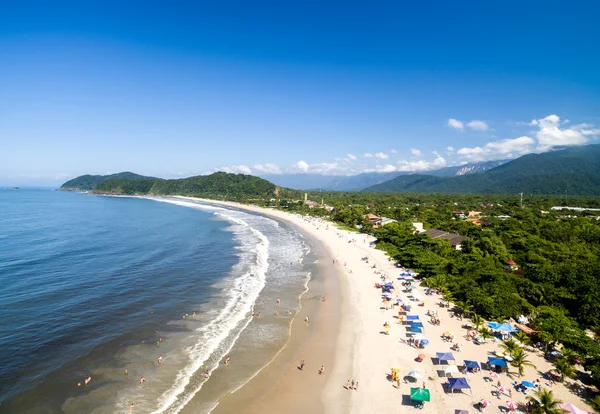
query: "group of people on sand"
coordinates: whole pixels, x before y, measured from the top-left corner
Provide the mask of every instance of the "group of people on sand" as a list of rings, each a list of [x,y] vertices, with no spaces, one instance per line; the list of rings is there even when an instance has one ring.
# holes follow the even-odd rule
[[[346,389],[349,390],[353,390],[358,391],[359,383],[359,382],[353,379],[350,381],[349,379],[346,384]]]

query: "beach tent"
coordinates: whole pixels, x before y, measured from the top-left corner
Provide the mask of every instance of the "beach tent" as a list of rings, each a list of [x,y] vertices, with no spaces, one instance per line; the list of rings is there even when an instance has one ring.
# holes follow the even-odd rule
[[[462,389],[469,389],[471,388],[466,379],[464,378],[449,378],[448,381],[451,389],[453,393],[455,391],[453,390]]]
[[[508,332],[508,333],[517,331],[517,329],[513,328],[509,323],[505,323],[500,325],[496,328],[498,331],[504,332]]]
[[[407,315],[407,318],[405,318],[409,321],[415,321],[419,320],[419,316],[417,315]]]
[[[489,365],[493,365],[497,367],[501,367],[508,368],[508,365],[506,360],[502,358],[490,357],[488,357],[488,363]]]
[[[487,322],[488,326],[493,330],[497,330],[500,325],[501,327],[501,324],[497,322]]]
[[[574,414],[588,414],[588,412],[580,409],[571,403],[560,404],[559,406],[561,409],[566,410],[567,413]]]
[[[464,360],[465,364],[465,366],[469,369],[475,369],[473,368],[481,369],[479,363],[476,361]]]
[[[457,366],[455,365],[448,365],[444,370],[444,374],[446,375],[454,373],[456,373],[460,372]]]
[[[439,361],[439,362],[446,361],[454,361],[455,359],[452,353],[450,352],[437,352],[436,355]]]
[[[411,388],[410,390],[410,394],[411,400],[415,401],[428,402],[430,401],[430,392],[427,388]]]

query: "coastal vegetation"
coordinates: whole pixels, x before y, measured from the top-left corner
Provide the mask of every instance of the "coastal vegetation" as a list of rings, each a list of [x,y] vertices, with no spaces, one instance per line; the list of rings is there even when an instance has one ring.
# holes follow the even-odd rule
[[[93,190],[100,184],[106,181],[114,179],[131,180],[133,181],[153,179],[153,177],[149,177],[129,172],[121,172],[116,174],[104,175],[82,175],[66,182],[60,187],[60,190],[85,191]]]
[[[189,177],[184,179],[158,179],[154,178],[134,180],[120,178],[107,180],[97,185],[93,191],[97,193],[123,195],[177,195],[203,197],[207,197],[225,200],[247,201],[253,198],[270,198],[279,194],[283,195],[286,191],[263,179],[253,176],[241,174],[230,174],[222,172],[217,172],[209,175]]]

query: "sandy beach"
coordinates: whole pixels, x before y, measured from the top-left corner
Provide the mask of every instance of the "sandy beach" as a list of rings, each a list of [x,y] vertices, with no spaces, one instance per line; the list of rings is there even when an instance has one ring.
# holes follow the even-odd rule
[[[413,306],[408,315],[417,315],[424,326],[424,335],[429,342],[425,349],[416,349],[405,341],[410,337],[406,325],[398,323],[398,305],[385,308],[380,290],[373,287],[385,277],[397,287],[391,294],[405,303],[412,303],[398,280],[399,271],[383,252],[370,247],[371,236],[341,230],[331,223],[274,210],[232,203],[222,203],[228,206],[263,214],[288,222],[298,227],[301,233],[318,241],[323,248],[318,258],[331,267],[322,280],[311,280],[307,297],[302,299],[302,310],[293,322],[291,339],[286,347],[272,362],[241,389],[224,397],[213,412],[273,413],[290,412],[359,413],[409,411],[414,409],[409,396],[411,387],[425,387],[430,390],[431,398],[420,412],[429,413],[454,413],[456,409],[478,412],[474,405],[484,398],[491,402],[486,412],[507,411],[507,399],[523,405],[527,396],[511,387],[513,381],[540,379],[541,387],[550,387],[558,399],[592,412],[585,400],[566,387],[578,388],[582,385],[574,380],[550,385],[541,375],[553,367],[538,350],[528,349],[529,358],[537,367],[526,367],[522,379],[518,376],[516,368],[509,366],[509,376],[505,373],[487,382],[488,371],[465,375],[456,372],[451,376],[466,378],[471,388],[453,393],[446,392],[443,385],[447,380],[443,371],[444,365],[434,365],[436,352],[452,352],[456,360],[449,363],[463,367],[465,359],[485,363],[491,352],[500,350],[497,341],[488,339],[485,344],[477,345],[466,340],[466,330],[461,326],[470,321],[454,319],[448,309],[440,307],[441,296],[425,295],[423,289],[417,285],[417,289],[424,299],[424,306]],[[452,342],[445,342],[441,335],[450,330],[462,347],[462,352],[451,351]],[[389,379],[392,367],[400,369],[400,387]],[[418,370],[423,376],[412,382],[405,375],[412,370]],[[437,312],[441,321],[439,326],[430,323],[429,312]],[[348,390],[345,386],[349,380],[358,381],[358,390]],[[326,302],[309,299],[313,294],[326,295]],[[512,396],[498,393],[498,383],[511,392]],[[308,363],[302,372],[298,367],[301,358]],[[419,354],[428,355],[421,363],[416,360]],[[322,364],[326,367],[322,376],[317,372]],[[303,322],[306,315],[310,316],[310,324]],[[391,325],[389,329],[382,327],[386,321]],[[216,204],[213,200],[202,200]]]

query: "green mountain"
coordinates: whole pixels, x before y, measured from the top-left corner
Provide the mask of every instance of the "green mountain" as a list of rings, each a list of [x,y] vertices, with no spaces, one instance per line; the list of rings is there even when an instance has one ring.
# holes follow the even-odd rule
[[[142,180],[152,179],[153,177],[142,176],[131,172],[123,172],[109,175],[83,175],[68,181],[61,185],[60,190],[65,190],[88,191],[93,190],[100,184],[108,180],[115,179]]]
[[[154,178],[134,180],[117,178],[105,181],[97,185],[94,192],[108,194],[137,195],[185,195],[229,199],[239,199],[255,197],[265,198],[273,196],[284,190],[280,189],[271,182],[258,177],[240,174],[232,174],[221,172],[217,172],[206,176],[196,176],[183,179],[160,179]]]
[[[427,175],[415,175],[401,176],[381,184],[369,187],[362,191],[371,192],[470,193],[493,193],[497,194],[508,193],[545,194],[561,195],[567,193],[571,195],[600,195],[600,145],[570,147],[541,154],[529,154],[482,173],[452,177],[438,177]]]

